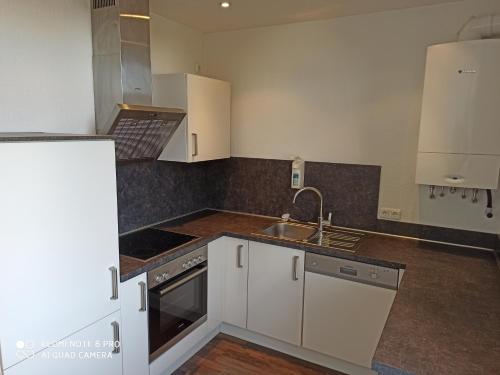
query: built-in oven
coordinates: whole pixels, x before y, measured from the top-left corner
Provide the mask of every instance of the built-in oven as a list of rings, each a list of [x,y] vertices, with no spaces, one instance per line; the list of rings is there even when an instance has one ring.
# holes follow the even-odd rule
[[[206,245],[172,261],[148,273],[149,323],[149,343],[150,363],[207,320],[208,251]]]

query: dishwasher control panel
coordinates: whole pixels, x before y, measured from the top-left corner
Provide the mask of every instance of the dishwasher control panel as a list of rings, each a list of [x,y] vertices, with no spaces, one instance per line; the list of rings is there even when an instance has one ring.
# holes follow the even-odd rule
[[[306,253],[305,262],[305,272],[312,272],[368,284],[397,290],[399,279],[399,269],[397,269],[349,260],[311,253]]]

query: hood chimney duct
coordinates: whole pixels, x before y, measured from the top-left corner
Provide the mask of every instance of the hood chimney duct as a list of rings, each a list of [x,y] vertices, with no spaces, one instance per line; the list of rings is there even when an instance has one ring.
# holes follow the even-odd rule
[[[150,27],[149,0],[92,0],[92,31],[95,105],[97,133],[113,135],[116,143],[116,156],[118,161],[145,160],[156,160],[184,117],[184,110],[152,107],[152,101],[150,47]]]

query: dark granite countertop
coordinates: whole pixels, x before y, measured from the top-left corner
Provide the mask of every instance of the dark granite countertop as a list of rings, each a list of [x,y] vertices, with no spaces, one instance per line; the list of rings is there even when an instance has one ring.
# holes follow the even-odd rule
[[[253,234],[277,221],[272,218],[224,212],[204,212],[187,218],[164,223],[158,228],[201,237],[197,241],[171,251],[150,261],[145,262],[122,256],[120,260],[122,282],[187,253],[224,235],[302,249],[307,251],[396,268],[407,268],[373,360],[373,368],[384,374],[468,374],[500,374],[500,282],[500,273],[493,253],[454,246],[449,246],[423,241],[371,234],[366,237],[355,254],[287,241],[269,239]]]
[[[19,133],[13,132],[11,133],[0,133],[0,142],[23,142],[46,141],[71,141],[94,140],[110,140],[114,139],[110,136],[104,135],[84,135],[74,134],[52,133],[35,132],[31,132]]]

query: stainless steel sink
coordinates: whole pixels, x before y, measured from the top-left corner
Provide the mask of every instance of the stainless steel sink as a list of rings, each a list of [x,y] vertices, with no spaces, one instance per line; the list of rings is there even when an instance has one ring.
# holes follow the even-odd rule
[[[361,232],[357,232],[329,227],[325,227],[321,234],[316,226],[306,225],[298,223],[282,222],[278,222],[263,230],[258,234],[275,238],[313,244],[329,248],[342,250],[351,252],[355,252],[363,238],[366,234]]]
[[[286,239],[299,241],[303,241],[308,239],[316,234],[318,230],[316,227],[299,224],[284,222],[279,222],[263,230],[262,234],[281,239]]]

